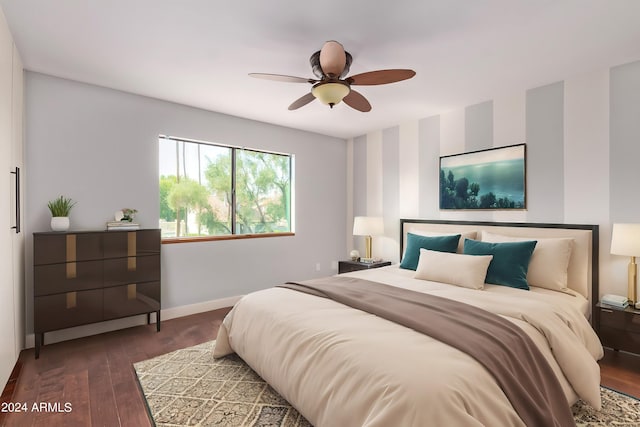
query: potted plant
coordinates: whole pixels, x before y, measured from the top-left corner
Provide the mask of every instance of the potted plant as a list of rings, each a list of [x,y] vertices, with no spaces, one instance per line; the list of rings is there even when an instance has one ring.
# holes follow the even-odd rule
[[[132,222],[135,215],[138,212],[137,209],[129,208],[123,208],[122,211],[123,216],[122,217],[121,221],[126,222]]]
[[[76,203],[72,199],[61,196],[47,203],[52,216],[51,221],[51,229],[54,231],[65,231],[69,229],[69,214],[71,209]]]

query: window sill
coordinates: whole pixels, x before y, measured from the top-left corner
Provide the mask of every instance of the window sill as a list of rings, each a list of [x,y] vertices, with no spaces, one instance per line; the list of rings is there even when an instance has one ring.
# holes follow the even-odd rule
[[[161,242],[163,244],[188,243],[199,242],[229,240],[236,240],[260,238],[295,236],[295,233],[291,232],[283,232],[279,233],[261,233],[251,234],[231,235],[209,236],[192,237],[174,238],[163,238]]]

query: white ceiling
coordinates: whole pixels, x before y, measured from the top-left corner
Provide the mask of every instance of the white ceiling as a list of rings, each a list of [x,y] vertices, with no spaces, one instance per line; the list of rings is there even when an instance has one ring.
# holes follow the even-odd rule
[[[574,75],[640,59],[640,0],[394,0],[390,1],[352,0],[326,0],[314,3],[297,0],[237,0],[228,2],[209,0],[0,0],[26,69],[247,118],[345,138],[488,100],[506,94],[558,81]],[[251,72],[275,73],[313,78],[308,59],[327,40],[339,40],[354,57],[350,74],[389,68],[412,68],[418,73],[413,79],[384,86],[362,86],[357,88],[374,106],[369,114],[356,111],[341,103],[332,110],[316,101],[296,111],[287,111],[289,104],[310,90],[310,85],[253,79],[246,75]]]

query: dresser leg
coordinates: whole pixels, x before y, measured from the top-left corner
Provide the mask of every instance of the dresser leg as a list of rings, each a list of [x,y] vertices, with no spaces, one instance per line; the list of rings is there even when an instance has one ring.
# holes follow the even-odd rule
[[[156,313],[156,326],[157,332],[160,332],[161,324],[160,317],[160,313],[159,309]]]
[[[44,341],[44,333],[35,333],[35,359],[38,359],[39,357],[40,352],[40,348]]]

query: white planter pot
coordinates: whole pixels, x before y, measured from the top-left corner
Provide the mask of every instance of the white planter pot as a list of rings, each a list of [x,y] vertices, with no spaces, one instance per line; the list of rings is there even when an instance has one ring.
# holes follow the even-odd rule
[[[51,229],[54,231],[67,231],[69,228],[70,223],[69,222],[69,217],[52,217],[51,220]]]

